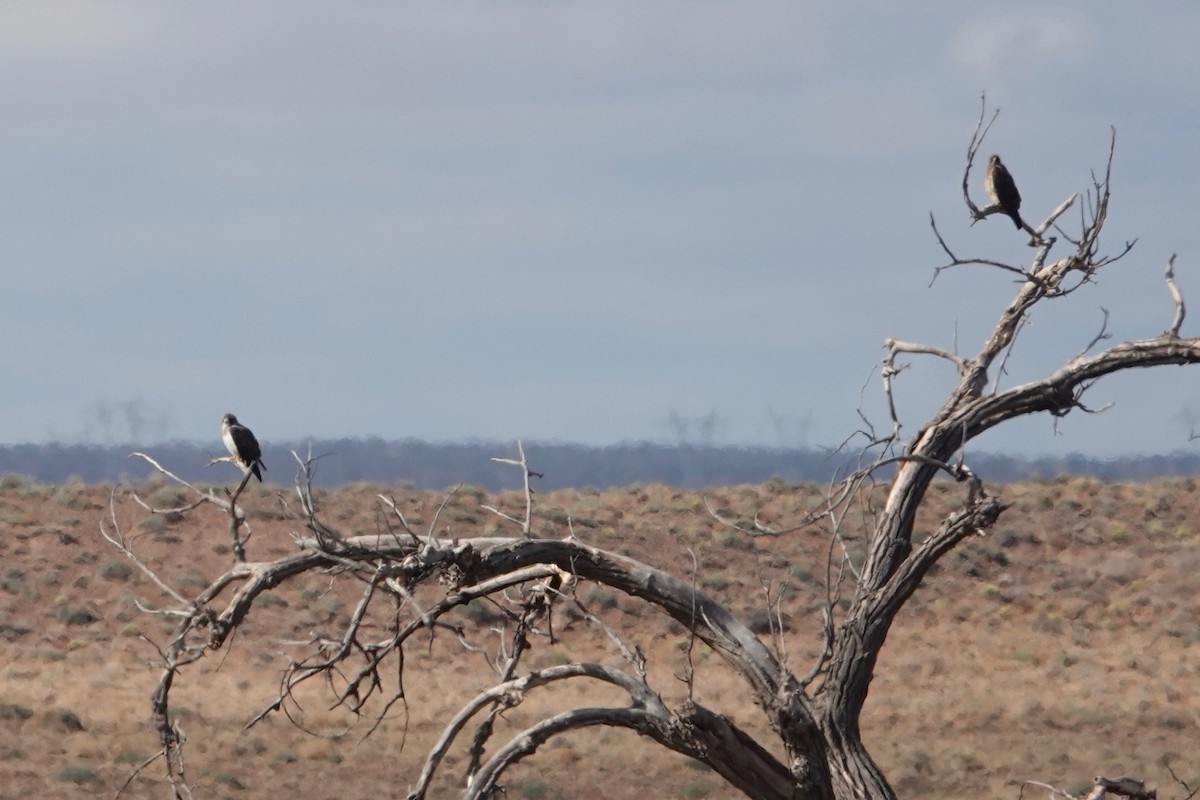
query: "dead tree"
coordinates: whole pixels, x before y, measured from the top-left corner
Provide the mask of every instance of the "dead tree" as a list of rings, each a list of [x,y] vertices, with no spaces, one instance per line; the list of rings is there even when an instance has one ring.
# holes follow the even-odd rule
[[[1017,289],[976,354],[967,357],[938,346],[888,339],[880,378],[891,416],[885,431],[866,424],[861,468],[831,484],[826,503],[786,532],[759,523],[740,526],[746,535],[784,535],[804,525],[827,526],[830,541],[819,657],[795,674],[781,638],[765,642],[726,608],[697,589],[696,582],[582,542],[567,521],[561,540],[530,536],[533,494],[526,454],[505,461],[524,471],[525,512],[494,511],[521,529],[511,538],[453,539],[440,534],[437,516],[422,530],[413,529],[396,501],[381,496],[389,521],[386,531],[350,537],[321,519],[311,488],[312,459],[298,458],[297,505],[286,504],[297,520],[295,553],[271,562],[237,561],[208,587],[190,600],[161,582],[180,621],[161,653],[163,670],[153,701],[155,725],[173,797],[190,795],[183,767],[183,740],[169,706],[172,685],[201,654],[221,648],[252,612],[252,603],[264,590],[321,570],[359,582],[359,600],[339,636],[312,641],[310,652],[287,669],[277,700],[250,721],[286,711],[293,692],[306,682],[327,683],[335,704],[376,723],[407,700],[403,686],[405,648],[436,635],[470,644],[474,633],[447,613],[474,601],[492,600],[506,622],[493,685],[465,702],[425,757],[423,769],[411,777],[410,800],[427,797],[434,777],[449,768],[445,756],[456,743],[470,751],[457,781],[462,798],[494,798],[508,768],[560,733],[596,726],[627,727],[665,747],[703,762],[748,797],[764,800],[892,800],[894,791],[860,738],[859,718],[892,622],[933,566],[963,540],[989,530],[1008,506],[971,466],[968,445],[983,432],[1021,416],[1044,413],[1058,417],[1087,410],[1087,390],[1106,375],[1136,368],[1200,363],[1200,339],[1180,337],[1185,308],[1169,260],[1165,280],[1177,311],[1165,332],[1091,352],[1104,338],[1103,331],[1080,354],[1038,379],[1007,388],[999,385],[1009,353],[1032,309],[1063,301],[1131,251],[1128,243],[1110,254],[1100,245],[1110,199],[1111,145],[1107,166],[1082,199],[1073,194],[1032,229],[1033,258],[1024,266],[955,254],[935,224],[934,232],[949,260],[934,273],[953,268],[1001,269],[1017,277]],[[708,647],[744,678],[745,690],[778,739],[771,750],[728,717],[693,697],[670,704],[652,684],[644,655],[590,611],[575,593],[584,581],[601,585],[662,611],[683,627],[692,647]],[[625,666],[579,661],[536,669],[526,667],[531,636],[553,636],[550,614],[564,605],[610,640]],[[590,681],[614,687],[624,702],[558,709],[505,742],[493,743],[496,716],[533,693],[558,683]],[[902,357],[939,357],[954,370],[953,386],[937,411],[908,437],[894,404]],[[962,504],[936,524],[918,526],[918,512],[939,475],[963,483]],[[843,538],[847,513],[866,504],[872,525],[864,546],[855,550]],[[964,200],[975,222],[987,216],[971,201],[968,178],[988,128],[981,113],[964,169]],[[240,522],[236,500],[197,491],[199,502],[219,503],[227,512],[236,543]],[[1058,221],[1079,202],[1078,231],[1066,233]],[[1102,790],[1120,794],[1126,785],[1105,780]],[[121,543],[114,513],[110,535]]]

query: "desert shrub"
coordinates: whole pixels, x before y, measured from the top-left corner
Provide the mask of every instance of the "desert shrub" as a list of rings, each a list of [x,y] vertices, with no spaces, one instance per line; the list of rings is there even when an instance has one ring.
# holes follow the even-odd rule
[[[13,567],[7,570],[2,581],[0,579],[0,588],[11,594],[18,594],[22,590],[24,573],[21,569]]]
[[[553,650],[543,653],[534,659],[534,666],[538,669],[542,669],[569,664],[572,662],[572,658],[565,652],[558,650]]]
[[[211,774],[211,778],[214,782],[231,788],[237,790],[243,790],[247,788],[245,784],[240,781],[237,777],[229,773],[220,772]]]
[[[91,510],[103,507],[91,500],[88,487],[79,477],[72,477],[54,493],[52,499],[57,504],[73,510]]]
[[[336,596],[330,595],[326,595],[317,602],[312,609],[328,619],[336,618],[341,611],[343,606],[341,602]]]
[[[14,473],[6,473],[0,476],[0,491],[7,492],[19,491],[32,481],[26,476]]]
[[[88,609],[80,607],[68,607],[61,608],[58,614],[58,620],[68,625],[89,625],[97,621],[99,618]]]
[[[104,564],[101,568],[99,573],[101,577],[107,580],[120,581],[124,581],[130,578],[132,574],[132,568],[126,560],[122,559],[112,559]]]
[[[288,607],[287,601],[271,591],[265,591],[256,596],[253,602],[253,607],[257,608],[276,607]],[[202,579],[200,585],[207,585],[207,582]]]
[[[165,532],[167,528],[167,522],[159,515],[152,515],[143,519],[138,523],[138,527],[145,533],[153,534]]]
[[[4,703],[0,705],[0,720],[18,720],[23,721],[32,717],[33,713],[32,709],[15,703]]]
[[[176,488],[168,487],[165,486],[154,491],[149,498],[150,505],[159,508],[172,508],[180,506],[185,503],[185,497],[182,491]]]
[[[179,574],[176,579],[176,586],[182,588],[200,588],[207,587],[209,583],[207,578],[202,574],[195,570],[189,570],[188,572]],[[269,604],[271,601],[266,601],[264,605]],[[261,596],[255,600],[257,606],[257,600],[261,599]]]
[[[461,609],[469,619],[478,624],[487,625],[502,621],[505,617],[493,604],[486,600],[477,598],[464,605]]]
[[[790,615],[784,614],[782,620],[777,612],[762,608],[745,611],[744,615],[748,626],[754,632],[761,635],[768,635],[774,632],[781,626],[786,630],[790,627]]]
[[[605,590],[599,586],[593,586],[586,594],[584,598],[585,603],[593,609],[609,610],[618,607],[618,599],[615,592]]]
[[[75,764],[63,767],[55,776],[58,781],[73,783],[78,785],[99,783],[99,776],[97,772],[89,767],[82,765]]]
[[[819,582],[808,567],[798,563],[794,563],[787,567],[787,574],[801,584],[816,584]]]
[[[74,732],[84,731],[82,722],[76,713],[67,709],[61,709],[53,712],[48,712],[48,718],[60,724],[69,731]]]
[[[720,543],[723,546],[730,549],[749,552],[754,550],[755,546],[753,542],[747,535],[731,532],[721,538]],[[752,527],[753,520],[738,519],[737,524],[743,527]]]
[[[552,785],[544,781],[536,779],[532,779],[523,783],[518,790],[518,796],[524,800],[545,800],[551,796]]]

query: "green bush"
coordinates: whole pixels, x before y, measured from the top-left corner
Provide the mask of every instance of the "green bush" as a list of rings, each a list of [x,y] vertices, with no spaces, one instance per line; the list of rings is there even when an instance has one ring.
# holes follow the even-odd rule
[[[78,785],[99,783],[99,776],[96,771],[86,766],[77,764],[63,767],[56,775],[56,779],[60,781],[73,783]]]
[[[27,486],[31,481],[29,477],[13,473],[6,473],[0,476],[0,492],[10,492],[16,490],[20,490]]]
[[[170,487],[163,487],[156,490],[149,496],[149,504],[156,508],[175,508],[184,505],[185,501],[185,497],[182,491],[178,489]]]
[[[256,608],[280,607],[285,608],[289,606],[286,600],[270,591],[263,591],[254,598],[253,605]],[[206,580],[204,585],[208,585]]]
[[[128,562],[124,559],[112,559],[104,564],[101,568],[99,573],[101,577],[107,580],[118,581],[124,581],[130,578],[132,574],[132,568]]]
[[[61,724],[68,730],[74,732],[84,731],[82,722],[76,713],[69,710],[63,709],[55,712],[51,712],[47,715]]]
[[[215,773],[211,775],[212,780],[216,783],[224,785],[236,790],[243,790],[247,788],[237,777],[231,774],[222,772],[220,773]]]
[[[618,598],[616,593],[607,590],[599,586],[594,586],[587,593],[584,599],[586,604],[593,609],[610,610],[618,607]]]
[[[755,550],[755,545],[751,537],[747,534],[740,534],[735,532],[731,532],[723,536],[720,541],[721,545],[730,549],[749,552]],[[738,519],[737,524],[742,527],[747,528],[753,527],[753,520]]]
[[[58,619],[68,625],[89,625],[97,621],[99,618],[88,609],[79,607],[63,607],[58,614]]]
[[[13,703],[0,704],[0,720],[18,720],[23,721],[29,719],[33,714],[32,709]]]
[[[137,525],[143,532],[153,534],[165,532],[167,529],[167,523],[160,515],[152,515],[141,520]]]
[[[532,779],[523,783],[518,790],[519,797],[523,800],[545,800],[551,796],[552,785],[544,781],[536,779]]]
[[[0,588],[11,594],[19,594],[23,586],[23,581],[24,573],[21,569],[13,567],[6,571],[3,579],[0,583]]]

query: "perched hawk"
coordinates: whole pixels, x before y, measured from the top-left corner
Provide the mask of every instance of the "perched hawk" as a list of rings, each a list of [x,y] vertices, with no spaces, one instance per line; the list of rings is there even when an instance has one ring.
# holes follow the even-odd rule
[[[262,482],[261,468],[266,469],[262,461],[260,446],[253,433],[247,428],[239,423],[236,417],[232,414],[225,414],[222,420],[221,428],[223,441],[234,462],[246,470],[251,471],[258,480]]]
[[[1011,218],[1018,229],[1022,229],[1024,224],[1019,214],[1021,199],[1019,192],[1010,174],[997,155],[990,155],[984,181],[985,189],[993,204],[997,205],[1003,212]]]

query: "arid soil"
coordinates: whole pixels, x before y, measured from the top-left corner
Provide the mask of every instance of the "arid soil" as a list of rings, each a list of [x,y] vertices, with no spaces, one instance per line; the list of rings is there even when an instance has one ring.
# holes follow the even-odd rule
[[[1186,796],[1166,765],[1193,788],[1200,783],[1200,500],[1192,479],[1129,485],[1072,478],[989,488],[1012,505],[989,535],[971,539],[949,554],[902,613],[879,663],[863,722],[865,739],[901,796],[1019,798],[1021,780],[1037,780],[1078,792],[1097,774],[1143,776],[1166,798]],[[225,518],[210,504],[174,516],[153,515],[134,502],[128,487],[40,486],[10,476],[0,480],[0,798],[111,797],[157,746],[148,711],[173,618],[143,610],[171,608],[169,597],[100,535],[100,524],[118,525],[146,565],[187,598],[194,596],[232,563]],[[242,726],[277,697],[282,667],[307,653],[315,636],[335,637],[354,609],[362,584],[332,575],[310,575],[261,597],[244,627],[226,646],[184,670],[174,691],[174,707],[184,732],[187,776],[197,798],[297,797],[334,799],[403,797],[445,721],[494,678],[490,662],[501,645],[500,620],[475,608],[459,614],[474,653],[445,631],[406,651],[403,702],[367,737],[377,704],[358,722],[344,710],[328,711],[332,697],[322,685],[248,730]],[[827,526],[752,539],[712,519],[705,503],[731,519],[787,528],[820,503],[821,487],[772,483],[690,493],[659,485],[536,495],[535,535],[565,537],[569,520],[578,538],[688,577],[749,621],[763,622],[769,598],[782,597],[785,648],[794,672],[805,673],[818,649],[818,613],[830,544]],[[597,727],[554,740],[507,775],[509,798],[722,798],[737,796],[707,769],[627,732]],[[690,650],[676,623],[612,591],[582,584],[576,594],[649,660],[651,685],[668,700],[683,699],[690,652],[697,699],[735,719],[778,753],[769,729],[738,679],[700,646]],[[428,526],[445,494],[353,485],[320,497],[322,518],[346,534],[377,531],[385,514],[376,495],[392,495],[415,526]],[[258,562],[295,552],[294,523],[280,502],[295,504],[294,491],[254,487],[242,499],[253,527],[247,558]],[[521,513],[522,495],[491,496],[469,488],[457,491],[438,516],[438,533],[458,537],[513,534],[517,529],[481,506]],[[529,667],[594,659],[626,664],[598,629],[560,610],[554,620],[557,640],[535,639]],[[494,741],[504,742],[552,708],[624,701],[580,683],[533,694],[498,720]],[[126,797],[166,797],[161,763],[154,763],[126,788]],[[187,501],[185,493],[152,479],[135,490],[148,504],[164,509]],[[932,491],[927,525],[963,500],[963,488],[949,483]],[[456,796],[453,770],[437,786],[436,797]],[[851,524],[846,533],[852,554],[863,539]],[[467,751],[459,747],[447,762],[461,771]]]

